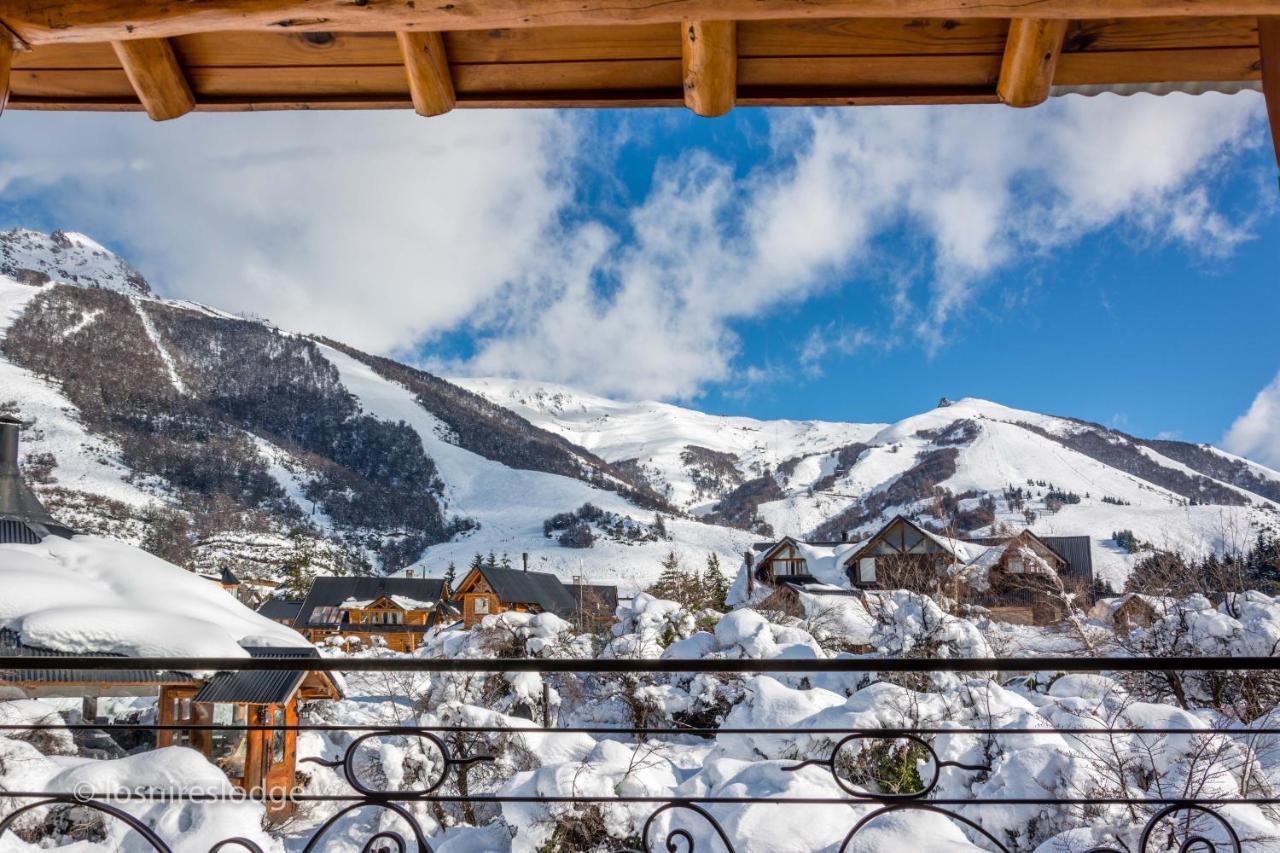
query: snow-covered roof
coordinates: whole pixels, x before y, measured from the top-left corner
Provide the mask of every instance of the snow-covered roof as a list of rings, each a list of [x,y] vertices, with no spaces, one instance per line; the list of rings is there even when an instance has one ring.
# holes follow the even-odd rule
[[[339,609],[364,609],[370,607],[378,600],[385,599],[406,611],[415,610],[432,610],[436,607],[437,601],[422,601],[405,596],[392,594],[369,599],[360,599],[350,598],[344,601],[339,605]]]
[[[132,656],[219,657],[249,657],[245,646],[297,647],[308,645],[300,634],[254,612],[218,587],[185,570],[134,547],[99,537],[77,536],[69,540],[51,536],[36,544],[2,544],[0,553],[0,627],[16,631],[25,645],[58,651],[87,654],[110,653]]]

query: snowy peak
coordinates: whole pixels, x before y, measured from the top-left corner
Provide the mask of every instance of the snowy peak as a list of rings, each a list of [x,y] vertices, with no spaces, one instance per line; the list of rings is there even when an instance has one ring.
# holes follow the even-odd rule
[[[745,483],[767,475],[794,460],[831,455],[852,444],[868,440],[884,427],[880,424],[839,423],[805,420],[764,420],[713,415],[657,401],[618,402],[557,384],[493,378],[457,378],[450,380],[520,414],[538,427],[563,437],[643,479],[676,506],[695,513],[709,512],[720,499]]]
[[[22,284],[37,286],[53,283],[61,283],[112,290],[134,296],[150,296],[152,291],[144,277],[122,259],[98,243],[80,233],[56,230],[49,234],[26,229],[14,229],[0,233],[0,275]]]

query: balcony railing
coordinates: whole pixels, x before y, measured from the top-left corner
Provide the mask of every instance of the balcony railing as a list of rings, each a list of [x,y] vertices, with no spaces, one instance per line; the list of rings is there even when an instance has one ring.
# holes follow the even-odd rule
[[[186,732],[346,732],[353,737],[337,760],[301,759],[340,770],[351,793],[250,792],[232,797],[163,789],[114,793],[56,790],[0,790],[0,803],[17,804],[6,813],[0,804],[0,850],[20,816],[48,807],[85,808],[122,822],[152,850],[171,853],[173,844],[121,806],[123,800],[212,802],[251,799],[268,804],[334,803],[338,809],[314,829],[303,852],[324,850],[327,835],[341,817],[367,807],[395,813],[404,824],[397,829],[377,831],[362,843],[366,853],[434,850],[411,806],[422,803],[511,804],[515,803],[640,804],[653,806],[634,846],[613,848],[630,851],[753,850],[750,839],[734,838],[716,816],[717,808],[754,805],[797,806],[864,805],[837,848],[844,853],[875,820],[897,812],[930,812],[954,821],[972,843],[988,850],[1012,853],[1008,845],[976,820],[955,810],[1006,806],[1091,807],[1119,805],[1139,808],[1145,821],[1135,849],[1095,846],[1086,853],[1152,853],[1157,849],[1242,851],[1241,836],[1220,810],[1229,805],[1280,806],[1280,796],[1040,797],[963,798],[936,794],[943,772],[986,773],[990,766],[942,760],[930,739],[940,735],[977,735],[995,739],[1025,735],[1060,735],[1083,739],[1127,735],[1224,737],[1242,741],[1280,735],[1280,728],[1253,724],[1229,728],[907,726],[899,728],[845,728],[536,726],[523,727],[306,724],[301,725],[94,723],[21,723],[0,725],[0,735],[32,731]],[[841,793],[831,797],[691,796],[553,796],[445,791],[445,783],[463,768],[496,759],[491,753],[453,754],[454,735],[496,736],[533,733],[549,736],[577,734],[624,736],[645,740],[736,735],[821,735],[835,747],[820,755],[803,756],[782,769],[825,768]],[[347,673],[505,673],[671,675],[780,673],[786,675],[976,673],[1015,675],[1030,673],[1266,673],[1280,676],[1280,657],[1129,658],[1027,657],[1023,658],[893,659],[867,657],[814,660],[765,660],[425,659],[401,657],[300,659],[63,657],[58,666],[81,671],[140,670],[201,672],[224,671],[329,671]],[[364,777],[357,758],[362,745],[385,738],[417,738],[438,755],[427,778],[408,790],[385,790]],[[892,742],[909,746],[928,766],[916,791],[868,790],[841,773],[857,748],[869,742]],[[0,673],[48,668],[49,660],[0,656]],[[210,853],[225,850],[263,851],[253,840],[230,836],[210,847]],[[779,809],[778,820],[804,820],[797,810]]]

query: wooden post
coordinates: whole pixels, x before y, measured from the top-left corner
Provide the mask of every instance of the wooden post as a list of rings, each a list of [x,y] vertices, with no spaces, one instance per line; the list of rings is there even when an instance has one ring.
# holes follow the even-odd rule
[[[190,112],[195,106],[194,96],[169,42],[165,39],[139,39],[113,42],[113,47],[139,99],[150,118],[157,121],[173,119]]]
[[[443,35],[439,32],[401,31],[396,34],[406,71],[411,95],[416,113],[425,116],[433,116],[446,113],[453,109],[456,97],[445,49]]]
[[[1015,107],[1030,107],[1042,103],[1048,98],[1057,64],[1064,40],[1068,21],[1061,19],[1050,20],[1023,18],[1016,18],[1011,20],[997,87],[998,96],[1003,103]]]
[[[696,114],[705,117],[715,117],[725,114],[733,108],[736,99],[737,63],[736,23],[732,21],[684,21],[682,28],[682,56],[684,99],[686,106]]]
[[[1273,144],[1275,150],[1277,165],[1280,166],[1280,16],[1259,17],[1258,25],[1261,60],[1261,77]]]
[[[8,100],[10,89],[10,84],[13,54],[14,50],[11,38],[6,31],[0,26],[0,115],[2,115]]]

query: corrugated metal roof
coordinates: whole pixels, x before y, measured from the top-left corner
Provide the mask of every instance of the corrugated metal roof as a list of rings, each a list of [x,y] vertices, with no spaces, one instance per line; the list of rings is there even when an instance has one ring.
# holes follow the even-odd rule
[[[44,683],[72,684],[85,682],[127,684],[154,684],[189,683],[198,680],[188,673],[148,670],[83,670],[50,668],[44,669],[0,670],[0,683],[17,684]],[[74,657],[78,654],[34,647],[22,643],[20,635],[11,629],[0,629],[0,655],[8,656],[55,659],[65,657]],[[100,657],[121,658],[127,657],[119,654],[101,654]]]
[[[280,670],[276,671],[248,670],[218,673],[208,680],[192,699],[196,702],[229,702],[259,704],[282,704],[287,702],[301,685],[307,674],[306,669],[297,671]],[[247,647],[252,658],[299,659],[320,658],[316,648],[287,648]]]
[[[1093,573],[1091,537],[1087,536],[1038,536],[1043,542],[1066,560],[1068,564],[1068,576],[1084,580],[1091,586],[1093,582]]]
[[[439,600],[443,594],[443,580],[430,578],[350,577],[316,577],[299,610],[295,623],[295,627],[342,627],[344,623],[339,621],[327,622],[312,622],[312,615],[315,608],[324,606],[337,608],[348,599],[372,599],[382,595],[397,594],[425,601]]]

